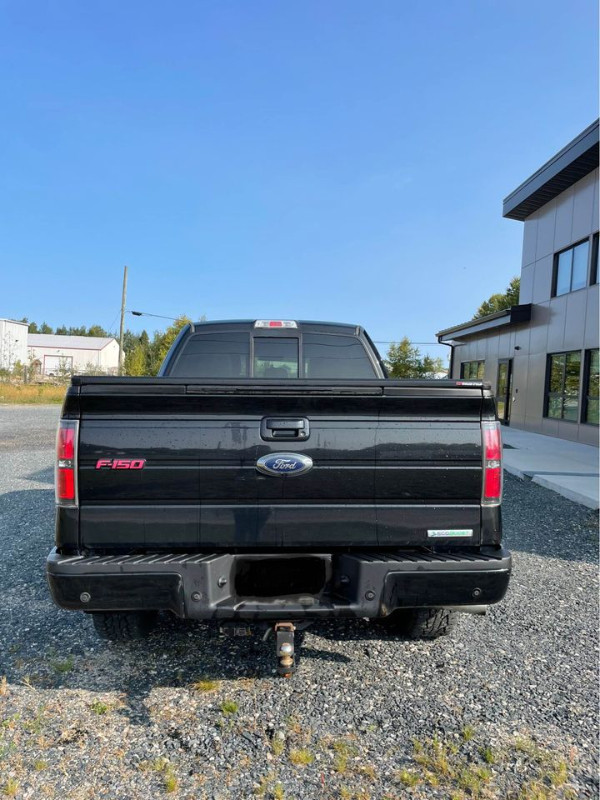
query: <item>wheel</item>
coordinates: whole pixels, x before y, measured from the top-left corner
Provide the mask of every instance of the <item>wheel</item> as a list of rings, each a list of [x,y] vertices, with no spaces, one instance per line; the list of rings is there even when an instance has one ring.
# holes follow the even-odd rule
[[[455,613],[447,609],[439,608],[417,608],[415,609],[400,609],[393,612],[388,616],[378,620],[381,626],[390,633],[403,636],[412,639],[435,639],[441,636],[448,635],[454,627],[455,619]]]
[[[124,612],[104,613],[98,612],[92,613],[93,621],[97,634],[103,639],[115,641],[130,641],[145,638],[155,627],[157,619],[157,612]]]

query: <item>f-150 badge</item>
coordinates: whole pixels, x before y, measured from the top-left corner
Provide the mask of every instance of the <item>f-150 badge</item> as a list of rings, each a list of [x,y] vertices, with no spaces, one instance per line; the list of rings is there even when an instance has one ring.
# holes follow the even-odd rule
[[[122,470],[122,469],[135,470],[143,469],[147,460],[143,459],[99,459],[96,463],[95,470],[105,469]]]
[[[256,469],[265,474],[281,477],[290,476],[295,476],[306,473],[313,467],[313,460],[308,456],[292,453],[282,452],[267,455],[259,458],[256,464]]]

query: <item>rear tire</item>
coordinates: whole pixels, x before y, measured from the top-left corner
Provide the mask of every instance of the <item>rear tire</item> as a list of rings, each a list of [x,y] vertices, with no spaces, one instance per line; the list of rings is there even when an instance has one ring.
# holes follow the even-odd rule
[[[419,608],[415,609],[401,609],[394,611],[390,615],[379,620],[380,625],[391,634],[403,636],[410,639],[419,639],[432,640],[448,634],[454,629],[456,614],[450,610],[441,608]]]
[[[93,620],[96,632],[102,639],[122,642],[143,639],[154,629],[157,621],[157,612],[151,611],[149,612],[124,612],[104,613],[98,612],[92,613]]]

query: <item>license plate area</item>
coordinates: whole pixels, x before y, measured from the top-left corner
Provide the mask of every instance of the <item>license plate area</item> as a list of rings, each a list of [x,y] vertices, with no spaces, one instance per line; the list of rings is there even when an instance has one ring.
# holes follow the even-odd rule
[[[286,555],[273,557],[255,556],[238,556],[235,561],[234,576],[234,593],[238,599],[263,599],[279,597],[304,596],[317,596],[323,593],[331,578],[331,556]]]

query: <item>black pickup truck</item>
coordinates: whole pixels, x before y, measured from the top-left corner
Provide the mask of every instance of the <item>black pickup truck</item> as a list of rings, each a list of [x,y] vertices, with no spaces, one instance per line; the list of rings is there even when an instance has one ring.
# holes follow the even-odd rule
[[[317,618],[346,617],[371,618],[386,629],[411,637],[433,638],[448,631],[453,611],[482,612],[505,595],[511,568],[510,554],[501,546],[502,441],[490,387],[479,381],[389,380],[377,351],[364,329],[353,325],[279,320],[197,323],[183,328],[156,378],[73,377],[62,411],[57,439],[56,488],[56,545],[47,559],[47,573],[52,597],[60,607],[92,614],[98,634],[115,640],[142,636],[152,628],[158,611],[170,611],[181,618],[216,619],[226,628],[244,632],[256,621],[274,627],[282,675],[294,669],[293,632]]]

